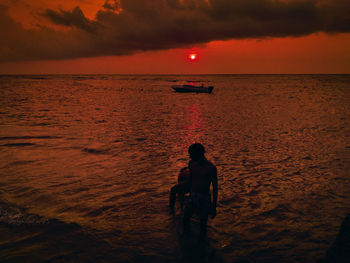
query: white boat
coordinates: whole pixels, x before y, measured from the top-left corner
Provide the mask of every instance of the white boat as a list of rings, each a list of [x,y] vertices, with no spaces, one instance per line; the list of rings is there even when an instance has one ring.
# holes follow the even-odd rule
[[[173,85],[172,88],[177,92],[187,92],[204,93],[211,93],[214,88],[213,86],[205,86],[202,84],[201,86],[197,86],[189,84],[186,84],[182,85]]]

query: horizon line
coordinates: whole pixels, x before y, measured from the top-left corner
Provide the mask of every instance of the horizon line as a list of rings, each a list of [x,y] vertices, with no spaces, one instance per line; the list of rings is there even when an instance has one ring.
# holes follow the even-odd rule
[[[186,73],[0,73],[0,76],[18,76],[39,75],[41,76],[45,75],[49,76],[50,75],[116,75],[125,76],[129,75],[138,76],[180,76],[178,75],[187,76],[199,76],[208,75],[206,76],[215,75],[219,75],[223,76],[228,75],[350,75],[350,73],[198,73],[194,74]]]

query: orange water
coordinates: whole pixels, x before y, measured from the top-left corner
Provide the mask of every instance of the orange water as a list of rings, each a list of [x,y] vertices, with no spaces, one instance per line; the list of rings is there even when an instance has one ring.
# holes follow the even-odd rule
[[[93,258],[95,262],[145,262],[168,262],[187,261],[179,236],[181,215],[179,210],[174,220],[167,208],[169,188],[176,183],[178,170],[188,163],[187,147],[194,142],[200,142],[207,148],[207,157],[217,165],[219,180],[219,205],[217,218],[209,221],[208,234],[211,249],[216,251],[217,259],[226,262],[313,262],[321,258],[334,239],[341,222],[350,210],[350,75],[270,75],[176,76],[61,75],[57,76],[0,76],[0,199],[1,244],[5,248],[3,256],[6,260],[18,260],[35,255],[37,260],[59,261],[61,253],[67,262],[84,262],[86,258]],[[173,92],[171,85],[191,80],[214,86],[213,94],[183,94]],[[73,246],[67,240],[79,242],[92,239],[81,246]],[[39,236],[43,241],[38,243],[28,237]],[[70,222],[80,230],[72,230]],[[45,233],[37,225],[44,225]],[[51,220],[58,220],[59,226]],[[59,252],[53,249],[59,245]],[[54,242],[57,235],[61,238]]]

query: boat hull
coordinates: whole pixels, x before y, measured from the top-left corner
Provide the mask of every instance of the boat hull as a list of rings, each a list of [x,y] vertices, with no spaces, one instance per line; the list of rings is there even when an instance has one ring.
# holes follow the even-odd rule
[[[185,85],[175,85],[171,87],[177,92],[188,93],[211,93],[213,89],[213,87],[212,86],[206,87],[199,86]]]

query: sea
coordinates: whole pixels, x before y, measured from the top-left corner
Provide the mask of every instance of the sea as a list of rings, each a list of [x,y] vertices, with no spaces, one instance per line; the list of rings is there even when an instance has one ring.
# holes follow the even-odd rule
[[[350,75],[0,75],[0,262],[231,262],[235,263],[316,262],[325,257],[327,250],[335,240],[341,223],[350,212]],[[179,170],[189,162],[188,147],[195,142],[202,143],[206,150],[206,157],[217,166],[219,187],[217,217],[208,220],[208,230],[206,242],[196,240],[199,222],[195,214],[191,220],[194,238],[182,234],[182,211],[177,203],[174,215],[170,213],[168,205],[170,188],[176,184]],[[213,94],[177,93],[170,87],[189,82],[214,86]]]

